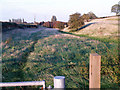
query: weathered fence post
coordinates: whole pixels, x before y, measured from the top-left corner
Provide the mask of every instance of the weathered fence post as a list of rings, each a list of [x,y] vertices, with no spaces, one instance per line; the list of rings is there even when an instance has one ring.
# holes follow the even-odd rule
[[[91,55],[90,53],[90,58],[89,71],[89,88],[100,88],[100,77],[101,63],[101,56],[96,53],[92,53]]]
[[[65,87],[65,76],[55,76],[54,79],[54,89],[58,88],[63,90]]]

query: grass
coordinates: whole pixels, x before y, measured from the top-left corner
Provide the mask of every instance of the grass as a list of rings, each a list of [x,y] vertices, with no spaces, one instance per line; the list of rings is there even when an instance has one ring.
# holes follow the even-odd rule
[[[81,36],[87,37],[95,40],[98,40],[106,42],[113,42],[118,43],[118,37],[119,39],[118,33],[119,35],[118,28],[118,21],[115,19],[119,19],[116,17],[110,17],[112,18],[98,19],[92,20],[91,22],[87,22],[86,24],[84,27],[86,26],[88,27],[78,30],[71,30],[66,28],[62,31],[69,32],[71,32],[68,34],[71,34]],[[91,24],[90,23],[95,23],[91,25],[88,24]],[[112,21],[109,20],[113,19],[112,20]],[[87,25],[88,25],[90,26],[88,26]]]
[[[40,42],[35,45],[35,51],[30,55],[29,55],[27,64],[25,68],[24,69],[26,72],[25,76],[26,78],[27,80],[32,80],[34,79],[28,76],[27,73],[32,74],[35,78],[35,80],[41,80],[45,79],[47,83],[48,86],[49,84],[53,86],[53,83],[50,82],[52,81],[54,76],[59,75],[64,75],[66,78],[66,87],[69,88],[88,88],[89,82],[89,67],[89,55],[93,50],[102,56],[102,67],[101,76],[102,82],[103,84],[107,82],[111,83],[117,82],[118,75],[117,77],[116,73],[117,74],[117,72],[115,72],[111,66],[111,65],[115,65],[116,70],[118,67],[118,57],[113,56],[113,55],[117,55],[117,45],[115,44],[111,44],[93,41],[91,41],[91,39],[86,38],[82,39],[78,38],[65,37],[59,36],[61,37],[53,38],[55,37],[50,37],[46,39],[40,40]],[[112,86],[114,85],[110,86],[110,85],[106,87],[114,87]],[[111,52],[112,49],[115,52]],[[111,47],[116,47],[116,49],[114,48]],[[114,74],[110,73],[113,72],[114,72]],[[29,77],[29,79],[27,79],[27,78]],[[32,57],[32,61],[31,59]],[[116,81],[115,79],[116,77]]]
[[[110,42],[117,43],[118,43],[118,39],[116,40],[114,40],[110,38],[105,38],[93,37],[88,35],[80,34],[75,34],[71,32],[58,31],[65,34],[69,34],[82,37],[86,37],[90,39],[96,40],[106,43],[104,42],[108,43]]]
[[[6,39],[12,35],[12,39],[11,43],[3,45],[3,56],[2,60],[3,82],[22,81],[37,81],[46,80],[46,86],[51,85],[53,86],[53,77],[55,76],[64,75],[66,79],[66,87],[69,88],[89,88],[89,55],[91,52],[95,52],[102,56],[101,63],[101,87],[104,88],[119,88],[119,82],[120,84],[119,77],[118,77],[120,72],[118,66],[119,68],[118,51],[118,46],[117,42],[109,41],[104,41],[100,39],[94,39],[87,36],[80,36],[71,35],[71,33],[59,32],[55,30],[49,30],[46,28],[42,28],[41,26],[41,30],[37,32],[31,33],[30,34],[31,30],[21,31],[14,33],[14,31],[3,33],[4,36],[3,43],[5,43]],[[8,35],[9,32],[9,36]]]
[[[120,18],[118,17],[116,18],[106,19],[109,20],[118,20],[116,21],[120,20]]]

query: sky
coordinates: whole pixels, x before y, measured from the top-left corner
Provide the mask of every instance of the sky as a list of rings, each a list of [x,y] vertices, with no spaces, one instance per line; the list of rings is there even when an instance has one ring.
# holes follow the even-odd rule
[[[114,4],[118,4],[119,0],[0,0],[0,21],[8,21],[8,20],[13,18],[15,19],[19,18],[23,19],[23,18],[28,22],[32,22],[34,21],[34,17],[37,22],[46,21],[50,21],[53,15],[55,15],[56,16],[58,21],[62,21],[67,22],[69,19],[69,15],[73,14],[77,12],[82,14],[87,13],[91,11],[96,14],[96,16],[100,17],[104,16],[108,16],[115,15],[115,13],[111,13],[111,8]]]

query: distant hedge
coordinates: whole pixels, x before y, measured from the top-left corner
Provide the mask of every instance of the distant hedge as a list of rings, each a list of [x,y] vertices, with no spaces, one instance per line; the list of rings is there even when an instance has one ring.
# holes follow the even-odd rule
[[[2,32],[7,32],[5,31],[11,30],[17,28],[18,28],[18,24],[14,23],[6,22],[1,22],[2,24]]]
[[[61,29],[66,28],[64,27],[68,25],[66,24],[68,23],[59,21],[56,21],[52,22],[44,22],[42,26],[50,28],[57,28]]]
[[[29,28],[37,28],[39,26],[35,25],[31,25],[19,24],[9,22],[0,22],[1,23],[2,23],[2,32],[4,32],[15,29],[20,28],[20,29]]]

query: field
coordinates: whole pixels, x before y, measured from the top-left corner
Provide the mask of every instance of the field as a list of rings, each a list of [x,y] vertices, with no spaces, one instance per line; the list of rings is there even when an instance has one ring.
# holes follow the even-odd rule
[[[46,80],[46,86],[51,85],[52,85],[53,88],[53,77],[56,76],[61,75],[65,76],[66,80],[66,88],[89,88],[89,57],[90,53],[94,53],[95,52],[101,55],[101,88],[119,88],[119,86],[120,80],[118,76],[120,72],[119,69],[118,48],[118,43],[110,42],[103,42],[93,38],[77,36],[66,33],[62,33],[60,32],[56,29],[40,27],[37,29],[18,29],[10,31],[4,32],[2,36],[2,67],[2,78],[3,82],[27,81],[37,81]]]

